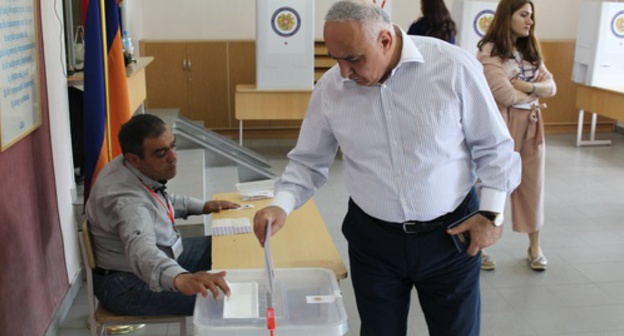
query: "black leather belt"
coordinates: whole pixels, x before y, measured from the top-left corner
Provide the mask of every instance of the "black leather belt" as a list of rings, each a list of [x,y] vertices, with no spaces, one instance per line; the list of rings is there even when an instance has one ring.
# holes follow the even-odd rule
[[[473,188],[457,208],[452,212],[447,213],[439,217],[429,221],[408,221],[401,223],[386,222],[372,217],[373,221],[383,227],[395,232],[409,234],[413,234],[426,233],[446,228],[446,226],[451,224],[453,221],[463,217],[462,214],[467,203],[471,199],[477,195]]]
[[[405,233],[422,233],[429,232],[444,228],[445,221],[442,218],[446,216],[442,216],[437,219],[431,221],[425,222],[410,221],[402,223],[402,228]]]
[[[445,223],[444,218],[447,215],[443,215],[433,220],[424,222],[416,221],[407,221],[402,223],[398,223],[386,222],[381,220],[375,219],[375,222],[379,224],[383,227],[391,230],[396,232],[403,233],[412,234],[425,233],[435,231],[441,229],[445,227]]]
[[[97,267],[93,269],[93,273],[102,276],[106,276],[114,273],[119,272],[119,271],[103,269],[104,268],[101,268]]]

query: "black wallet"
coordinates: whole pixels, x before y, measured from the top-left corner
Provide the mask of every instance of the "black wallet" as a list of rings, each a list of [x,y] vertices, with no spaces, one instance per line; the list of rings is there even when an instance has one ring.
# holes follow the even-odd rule
[[[470,244],[470,237],[469,232],[463,232],[456,235],[450,235],[459,253],[465,252]],[[478,210],[465,216],[446,227],[447,229],[451,229],[461,224],[468,219],[478,213]]]

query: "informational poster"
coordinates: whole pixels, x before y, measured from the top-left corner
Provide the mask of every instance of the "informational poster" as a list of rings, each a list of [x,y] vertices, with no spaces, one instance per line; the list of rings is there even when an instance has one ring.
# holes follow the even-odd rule
[[[36,2],[32,0],[0,0],[0,139],[0,147],[3,151],[41,125],[41,112],[39,92],[38,63],[37,11]]]
[[[493,20],[497,5],[497,1],[488,1],[456,0],[453,5],[453,16],[458,27],[457,45],[475,55],[478,49],[477,44],[484,36]]]

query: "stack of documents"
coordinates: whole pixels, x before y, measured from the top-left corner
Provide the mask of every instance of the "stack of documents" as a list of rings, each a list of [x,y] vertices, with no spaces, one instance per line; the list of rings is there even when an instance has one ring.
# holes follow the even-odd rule
[[[250,220],[246,216],[241,218],[228,218],[213,220],[212,225],[212,236],[219,236],[251,233],[253,232]]]

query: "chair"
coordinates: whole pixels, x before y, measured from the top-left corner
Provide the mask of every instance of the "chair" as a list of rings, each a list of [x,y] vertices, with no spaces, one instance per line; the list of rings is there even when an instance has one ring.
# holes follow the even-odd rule
[[[122,325],[132,325],[156,323],[180,323],[180,336],[186,336],[186,317],[174,315],[144,316],[120,315],[115,314],[109,311],[100,304],[98,304],[94,294],[93,285],[93,270],[96,266],[87,221],[85,220],[82,225],[79,234],[79,239],[82,255],[83,262],[85,267],[87,282],[87,287],[89,311],[89,324],[91,336],[98,335],[97,330],[99,325],[101,329],[99,335],[104,336],[107,334],[107,329],[109,326]]]

